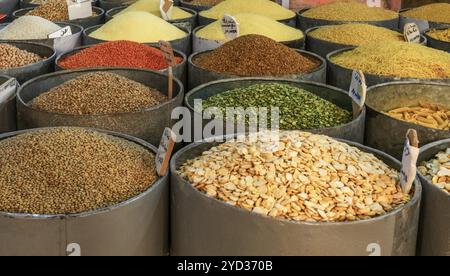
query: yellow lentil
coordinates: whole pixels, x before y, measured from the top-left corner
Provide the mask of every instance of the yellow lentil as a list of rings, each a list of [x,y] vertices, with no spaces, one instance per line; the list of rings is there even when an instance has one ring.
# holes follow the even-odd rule
[[[156,16],[161,17],[160,6],[160,1],[158,0],[140,0],[128,7],[118,14],[119,15],[129,12],[136,11],[141,11],[150,13]],[[172,18],[174,20],[189,18],[193,15],[183,10],[178,7],[173,7]]]
[[[432,49],[418,44],[392,41],[385,41],[387,42],[372,43],[361,46],[353,50],[348,51],[332,57],[331,61],[343,67],[350,69],[357,69],[369,74],[384,76],[391,76],[407,78],[430,79],[445,79],[450,77],[450,54],[443,51]]]
[[[303,38],[303,33],[299,30],[278,22],[270,18],[264,16],[252,14],[237,14],[235,17],[239,23],[240,33],[241,36],[246,35],[253,34],[265,36],[277,41],[277,42],[297,40]],[[221,28],[221,24],[220,20],[206,26],[197,32],[197,36],[204,39],[224,41],[226,40],[225,36]]]
[[[227,0],[217,5],[209,10],[204,11],[200,12],[200,15],[217,20],[222,18],[225,14],[229,14],[233,15],[241,13],[250,13],[262,15],[269,17],[275,20],[282,20],[291,18],[296,16],[294,12],[284,8],[276,3],[272,2],[268,0]]]
[[[446,3],[435,3],[416,8],[402,13],[402,16],[423,20],[435,22],[446,23],[450,23],[450,4]]]
[[[146,12],[129,12],[122,15],[114,17],[114,18],[97,30],[89,35],[94,38],[107,41],[128,40],[141,43],[155,43],[161,40],[171,41],[183,38],[187,35],[186,33],[162,19],[156,16]]]
[[[432,30],[427,33],[429,36],[437,40],[446,42],[450,42],[450,28],[442,30]]]

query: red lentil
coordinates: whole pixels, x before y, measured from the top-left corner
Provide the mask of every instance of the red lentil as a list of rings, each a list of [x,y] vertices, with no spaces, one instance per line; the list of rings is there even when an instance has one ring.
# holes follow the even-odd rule
[[[162,53],[159,49],[135,42],[127,41],[114,41],[100,44],[90,47],[63,59],[58,62],[59,66],[65,69],[90,68],[93,67],[117,67],[138,68],[154,70],[161,70],[166,69],[168,65]],[[176,57],[176,64],[182,62],[182,57]]]

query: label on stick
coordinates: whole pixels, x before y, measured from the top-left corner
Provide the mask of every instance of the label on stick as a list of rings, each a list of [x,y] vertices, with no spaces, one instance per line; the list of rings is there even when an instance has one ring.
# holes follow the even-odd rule
[[[232,40],[238,37],[239,35],[239,24],[234,16],[226,15],[222,18],[221,23],[221,27],[223,31],[225,36],[228,40]]]
[[[171,67],[175,67],[176,65],[174,53],[173,49],[170,43],[166,41],[159,41],[159,45],[160,49],[163,53],[164,57],[169,65]]]
[[[382,6],[382,0],[367,0],[366,2],[368,7],[370,7],[375,8],[373,7],[381,8]]]
[[[160,10],[162,18],[167,21],[172,19],[173,8],[174,4],[173,0],[161,0],[160,3]]]
[[[68,7],[69,20],[79,19],[84,18],[91,17],[92,15],[92,4],[91,0],[66,0]]]
[[[352,74],[352,78],[350,87],[349,91],[349,95],[352,99],[354,103],[358,105],[361,109],[364,105],[366,99],[367,87],[364,74],[360,71],[358,70],[354,70]]]
[[[420,38],[421,40],[420,34],[420,30],[417,24],[415,23],[406,23],[404,27],[404,36],[406,41],[412,43],[420,43]]]
[[[72,35],[71,27],[69,26],[65,26],[67,27],[62,28],[59,30],[48,35],[48,38],[52,39],[55,38],[59,38],[68,36]]]
[[[403,152],[402,163],[402,167],[400,175],[400,182],[404,193],[409,193],[411,189],[417,173],[417,161],[420,150],[419,149],[419,143],[416,130],[410,129],[408,131],[406,140]]]
[[[0,103],[1,105],[4,101],[9,99],[16,91],[18,84],[15,78],[12,78],[0,85]]]
[[[173,131],[169,128],[165,128],[164,132],[161,139],[156,157],[156,168],[159,175],[160,176],[164,176],[167,172],[167,168],[168,170],[170,160],[176,141],[176,136]]]

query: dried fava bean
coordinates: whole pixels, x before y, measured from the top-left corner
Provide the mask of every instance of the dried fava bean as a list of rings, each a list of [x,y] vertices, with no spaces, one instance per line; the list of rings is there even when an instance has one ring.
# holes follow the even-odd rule
[[[0,211],[5,212],[49,215],[54,214],[66,214],[79,213],[107,207],[120,203],[140,194],[148,189],[157,179],[154,160],[154,154],[138,144],[119,138],[93,131],[79,128],[55,128],[33,131],[0,141]]]
[[[432,159],[428,161],[422,162],[418,169],[422,175],[426,177],[431,183],[437,186],[446,192],[450,194],[450,148],[448,148],[444,151],[440,152]]]
[[[115,114],[120,113],[135,112],[158,105],[168,100],[167,97],[160,92],[154,89],[116,74],[101,72],[88,73],[53,88],[49,91],[42,94],[37,97],[30,102],[31,107],[45,111],[64,114],[81,115]]]
[[[426,33],[429,35],[429,36],[437,40],[446,42],[450,42],[450,28],[446,28],[448,29],[438,30],[432,30]]]
[[[399,172],[391,168],[372,154],[366,153],[354,147],[328,137],[299,131],[283,131],[279,134],[280,142],[275,142],[278,147],[273,151],[268,151],[268,148],[273,148],[274,141],[267,138],[268,133],[253,134],[245,139],[232,140],[212,148],[196,158],[188,161],[180,167],[179,173],[196,188],[212,197],[247,210],[277,218],[300,221],[325,222],[334,222],[364,220],[391,212],[409,202],[411,196],[403,193],[399,181]]]
[[[34,53],[29,52],[25,50],[22,50],[12,45],[4,43],[0,43],[0,69],[7,69],[20,67],[35,63],[44,59],[45,58],[40,56]]]
[[[67,4],[66,0],[48,0],[46,3],[39,6],[35,8],[26,14],[29,15],[38,16],[46,19],[52,21],[67,21],[69,20],[69,16]],[[95,15],[94,11],[92,15]]]
[[[52,22],[37,16],[23,16],[16,19],[4,28],[0,30],[0,39],[5,40],[26,40],[43,39],[47,39],[48,35],[61,29],[61,27]]]
[[[426,5],[406,11],[400,14],[403,16],[422,20],[443,23],[450,23],[450,3],[434,3],[432,4]]]
[[[229,117],[226,112],[228,107],[241,107],[245,109],[252,107],[260,108],[262,107],[271,108],[278,107],[280,111],[280,121],[279,125],[280,129],[289,130],[299,130],[316,129],[341,125],[349,122],[353,119],[350,112],[341,108],[326,100],[321,98],[310,92],[290,85],[275,83],[265,83],[242,88],[238,88],[224,92],[208,98],[203,101],[202,105],[205,110],[212,107],[218,107],[227,119]],[[268,114],[268,122],[271,123],[271,114]],[[245,118],[248,124],[249,118]]]
[[[420,102],[418,106],[404,107],[397,108],[390,111],[386,113],[388,115],[397,119],[416,124],[431,128],[443,130],[450,130],[450,109],[442,105],[428,102]]]

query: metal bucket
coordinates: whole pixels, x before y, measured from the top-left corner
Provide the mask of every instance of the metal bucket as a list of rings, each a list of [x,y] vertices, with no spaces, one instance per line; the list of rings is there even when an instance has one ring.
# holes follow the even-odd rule
[[[200,26],[196,28],[195,28],[193,32],[193,51],[194,53],[207,51],[216,49],[225,43],[225,41],[213,40],[202,38],[197,36],[198,31],[199,31],[205,27],[206,26]],[[296,40],[280,42],[281,43],[291,48],[298,49],[303,49],[304,47],[305,37]]]
[[[19,0],[0,0],[0,14],[6,14],[8,15],[5,20],[8,22],[12,20],[12,13],[19,8]]]
[[[399,27],[402,31],[407,23],[415,23],[417,24],[419,28],[421,33],[423,33],[431,29],[439,28],[450,27],[450,23],[444,23],[438,22],[426,21],[409,17],[402,15],[405,12],[410,10],[412,9],[402,9],[400,12]]]
[[[114,8],[115,8],[132,4],[132,3],[137,2],[137,0],[133,1],[134,0],[99,0],[99,7],[105,10],[106,11],[108,11]]]
[[[201,26],[208,25],[216,21],[217,21],[217,19],[209,18],[201,15],[201,13],[199,13],[199,20],[198,18],[199,24],[197,25]],[[297,23],[297,18],[298,17],[294,16],[293,17],[281,20],[276,20],[279,22],[292,27],[296,27]]]
[[[17,129],[16,120],[16,92],[13,92],[13,95],[1,102],[0,103],[0,134],[2,133],[15,131]],[[11,79],[10,77],[6,76],[0,75],[0,86]],[[14,90],[17,90],[17,86],[16,89]]]
[[[191,46],[191,31],[187,29],[179,27],[177,27],[187,33],[187,35],[183,38],[171,41],[169,41],[174,49],[182,52],[187,55],[190,55],[192,47]],[[106,41],[90,37],[90,34],[97,30],[98,29],[104,25],[97,25],[99,26],[95,26],[85,29],[83,33],[83,44],[86,45],[92,45],[101,43]],[[158,46],[158,43],[144,43],[144,44],[152,46]]]
[[[450,53],[450,42],[442,41],[436,39],[429,36],[427,31],[426,33],[425,31],[424,35],[427,39],[428,42],[428,46],[432,48],[448,52]],[[445,28],[438,28],[441,30],[448,29],[449,27]]]
[[[70,243],[79,245],[83,256],[114,255],[168,255],[168,247],[169,183],[168,174],[157,180],[149,189],[141,194],[126,201],[103,209],[72,215],[42,215],[16,214],[0,212],[0,226],[2,230],[0,234],[0,255],[48,255],[65,256],[69,254]],[[127,135],[99,130],[100,132],[112,135],[135,143],[154,153],[158,152],[155,147],[139,139]],[[32,132],[33,130],[23,131],[0,135],[0,141],[20,134]]]
[[[423,194],[421,218],[419,233],[419,239],[418,243],[419,249],[419,255],[424,256],[450,256],[450,195],[449,195],[442,191],[435,185],[429,182],[426,178],[419,174],[423,188]],[[443,151],[450,147],[450,139],[446,139],[429,144],[421,148],[418,163],[432,159],[438,152]]]
[[[187,57],[182,52],[175,50],[174,49],[175,56],[180,57],[182,57],[183,61],[175,66],[173,69],[173,74],[175,78],[179,79],[182,83],[184,87],[187,87]],[[88,48],[92,46],[83,46],[75,49],[71,51],[65,53],[61,55],[56,59],[55,66],[55,70],[57,71],[68,70],[64,68],[63,68],[59,65],[59,61],[60,61],[67,57],[75,54],[83,50]],[[164,74],[167,74],[168,70],[168,69],[158,71]],[[79,67],[81,68],[76,68],[79,69],[83,69],[83,67]],[[158,47],[154,47],[158,49],[160,48]]]
[[[180,1],[180,6],[186,8],[197,11],[197,12],[201,12],[202,11],[211,9],[214,6],[208,6],[192,5],[189,1],[181,0]]]
[[[28,42],[8,41],[2,41],[2,43],[6,43],[16,47],[22,50],[37,54],[42,57],[46,57],[46,59],[39,61],[35,63],[20,67],[8,69],[0,69],[0,74],[1,74],[16,78],[19,83],[23,83],[28,80],[41,75],[54,71],[54,61],[56,57],[56,53],[51,47],[41,44]]]
[[[299,23],[298,27],[303,31],[305,31],[311,28],[320,26],[331,25],[339,25],[349,23],[363,23],[383,27],[391,29],[398,29],[399,19],[398,17],[393,19],[388,20],[372,21],[343,21],[325,20],[306,17],[302,14],[308,10],[307,9],[297,12],[298,21]]]
[[[98,7],[93,6],[92,8],[96,13],[98,15],[85,18],[66,21],[69,23],[72,23],[84,27],[82,28],[86,28],[104,23],[104,19],[105,11],[102,9]],[[32,8],[27,8],[18,10],[13,13],[13,18],[18,18],[22,16],[27,15],[27,13],[34,9],[36,7],[30,7]]]
[[[38,4],[32,3],[32,0],[20,0],[20,9],[35,7],[39,6],[41,4]],[[98,0],[92,0],[92,6],[98,6]]]
[[[50,89],[82,75],[87,73],[96,72],[108,72],[118,74],[158,90],[167,95],[168,85],[167,76],[160,73],[146,70],[123,68],[107,68],[97,69],[86,69],[63,71],[45,75],[34,79],[24,84],[19,90],[17,95],[18,125],[18,129],[26,129],[42,127],[68,126],[85,127],[90,127],[115,131],[126,134],[145,140],[153,145],[158,146],[165,127],[170,127],[175,123],[171,119],[171,115],[172,109],[182,105],[184,95],[183,86],[179,80],[174,79],[173,98],[170,100],[160,105],[137,112],[101,115],[71,115],[54,113],[43,111],[33,108],[29,105],[30,101]]]
[[[353,70],[345,68],[332,62],[331,59],[333,56],[338,55],[344,52],[349,51],[357,47],[349,47],[332,52],[327,55],[328,70],[327,73],[327,83],[345,90],[348,90],[351,82],[351,78]],[[435,82],[450,83],[450,78],[442,79],[420,79],[408,78],[374,75],[365,73],[366,82],[368,86],[373,86],[379,84],[398,81],[412,81]]]
[[[171,163],[171,227],[172,255],[190,256],[195,255],[256,256],[263,255],[267,256],[280,255],[369,255],[379,249],[381,255],[415,255],[421,196],[422,189],[419,179],[415,180],[415,193],[410,202],[404,206],[386,215],[372,219],[354,222],[332,223],[319,223],[297,222],[272,218],[229,205],[206,195],[196,189],[176,172],[186,161],[196,157],[218,143],[202,142],[187,146],[173,156]],[[393,168],[399,170],[401,165],[398,161],[383,153],[355,143],[345,142],[366,152],[372,153]]]
[[[202,115],[194,111],[194,100],[199,99],[204,100],[210,97],[235,88],[246,87],[257,84],[274,82],[285,84],[306,90],[324,99],[329,101],[342,108],[352,112],[352,100],[345,91],[323,84],[312,82],[292,80],[272,78],[242,78],[238,79],[219,80],[202,85],[189,92],[185,97],[185,106],[191,111],[191,117],[195,120],[191,124],[193,128],[191,133],[195,133],[196,123],[195,118],[203,118]],[[305,130],[314,133],[327,135],[332,137],[344,139],[360,143],[364,142],[365,108],[363,112],[355,119],[350,122],[339,126],[319,129]],[[204,119],[201,126],[206,126],[211,120]],[[224,129],[223,133],[227,133],[225,128],[226,124],[224,124]],[[204,140],[211,137],[203,137]]]
[[[405,139],[404,135],[408,129],[412,128],[416,130],[421,144],[424,145],[436,141],[450,137],[450,131],[434,129],[402,121],[389,116],[383,113],[395,108],[407,106],[416,105],[421,100],[428,100],[450,106],[450,84],[446,84],[415,81],[409,81],[407,82],[395,82],[378,85],[368,89],[366,103],[367,109],[366,132],[366,145],[380,150],[401,160]]]
[[[351,47],[355,47],[352,45],[348,45],[336,43],[317,38],[314,37],[310,35],[311,32],[323,27],[323,26],[319,27],[314,27],[309,29],[305,32],[306,38],[306,49],[323,57],[326,58],[329,53],[342,49]],[[421,39],[420,44],[422,45],[426,45],[427,43],[427,38],[424,37],[426,36],[421,35]],[[397,31],[399,30],[394,30]]]
[[[212,51],[206,51],[204,52],[196,53],[190,56],[188,60],[188,77],[189,89],[192,89],[201,85],[207,83],[217,80],[226,79],[230,79],[239,78],[240,76],[233,75],[229,74],[210,71],[202,68],[195,64],[193,60],[200,55],[204,54]],[[321,61],[321,65],[310,73],[299,73],[290,75],[278,76],[276,77],[279,78],[289,79],[296,80],[305,80],[322,83],[326,83],[326,61],[319,56],[310,52],[305,51],[301,50],[297,50],[297,52],[304,54],[310,57],[316,58],[317,60]]]

